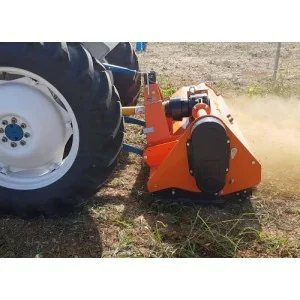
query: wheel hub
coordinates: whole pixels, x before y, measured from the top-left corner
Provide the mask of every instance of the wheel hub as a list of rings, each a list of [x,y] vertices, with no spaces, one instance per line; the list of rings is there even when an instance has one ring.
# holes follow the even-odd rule
[[[1,144],[7,148],[17,148],[18,146],[22,146],[29,145],[29,138],[31,134],[31,130],[30,126],[27,125],[28,123],[25,119],[19,116],[6,115],[1,118],[0,123],[0,144]]]
[[[10,124],[6,126],[5,130],[5,134],[8,139],[15,142],[21,141],[24,135],[23,129],[17,124]]]

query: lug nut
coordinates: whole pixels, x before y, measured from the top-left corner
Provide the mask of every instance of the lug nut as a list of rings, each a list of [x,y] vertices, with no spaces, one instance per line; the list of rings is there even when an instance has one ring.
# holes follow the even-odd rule
[[[0,128],[0,133],[3,133],[4,131],[4,129],[2,128]]]
[[[8,121],[7,120],[3,120],[2,123],[2,125],[6,126],[8,123]]]
[[[20,143],[20,145],[24,146],[25,144],[26,146],[26,142],[23,140],[21,140]]]
[[[17,120],[14,116],[12,119],[11,117],[11,121],[13,124],[17,123]]]
[[[27,132],[25,132],[24,135],[25,138],[29,138],[30,136],[31,135]]]
[[[7,142],[7,138],[5,137],[3,137],[2,140],[2,142]]]
[[[27,127],[25,123],[22,123],[21,126],[21,128],[25,129]]]
[[[12,145],[10,146],[14,148],[17,147],[17,144],[14,142],[13,142],[9,145]]]

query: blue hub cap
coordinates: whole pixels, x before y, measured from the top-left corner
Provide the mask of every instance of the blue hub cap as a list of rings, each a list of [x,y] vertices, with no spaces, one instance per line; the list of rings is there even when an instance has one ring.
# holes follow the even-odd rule
[[[5,133],[6,137],[12,141],[16,141],[15,142],[19,141],[23,138],[24,134],[23,130],[19,125],[15,124],[8,124],[5,129]]]

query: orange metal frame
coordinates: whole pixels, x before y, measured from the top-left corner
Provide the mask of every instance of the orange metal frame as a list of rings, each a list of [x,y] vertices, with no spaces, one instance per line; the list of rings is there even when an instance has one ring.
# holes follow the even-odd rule
[[[145,116],[147,145],[143,154],[144,161],[150,168],[150,176],[147,184],[149,192],[155,192],[161,190],[172,188],[178,188],[192,192],[201,192],[197,186],[194,178],[189,172],[188,157],[186,147],[187,142],[191,136],[191,129],[196,121],[200,118],[204,118],[208,116],[218,118],[225,126],[230,143],[231,154],[229,168],[224,189],[218,195],[226,195],[239,192],[255,186],[261,182],[261,166],[251,152],[235,121],[232,121],[232,117],[222,97],[210,87],[206,84],[202,84],[191,89],[190,87],[183,87],[172,96],[174,96],[187,99],[192,90],[194,94],[206,92],[210,96],[211,105],[210,109],[204,105],[196,105],[193,112],[193,117],[189,118],[185,118],[181,121],[175,121],[165,116],[164,101],[160,88],[157,84],[151,84],[144,87],[145,107]]]

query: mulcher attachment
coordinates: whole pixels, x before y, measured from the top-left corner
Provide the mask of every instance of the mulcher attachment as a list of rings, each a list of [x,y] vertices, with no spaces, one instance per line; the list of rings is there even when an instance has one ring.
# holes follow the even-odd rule
[[[183,87],[173,94],[170,99],[164,99],[157,83],[155,73],[145,74],[145,86],[144,91],[145,107],[123,108],[123,115],[129,115],[139,113],[145,114],[145,124],[144,133],[146,134],[147,144],[143,154],[144,161],[150,168],[150,176],[147,184],[149,192],[182,197],[186,194],[187,196],[212,202],[234,195],[241,198],[251,194],[251,188],[257,185],[261,180],[261,166],[252,153],[235,120],[231,114],[221,95],[216,92],[208,85],[203,83],[194,87]]]

